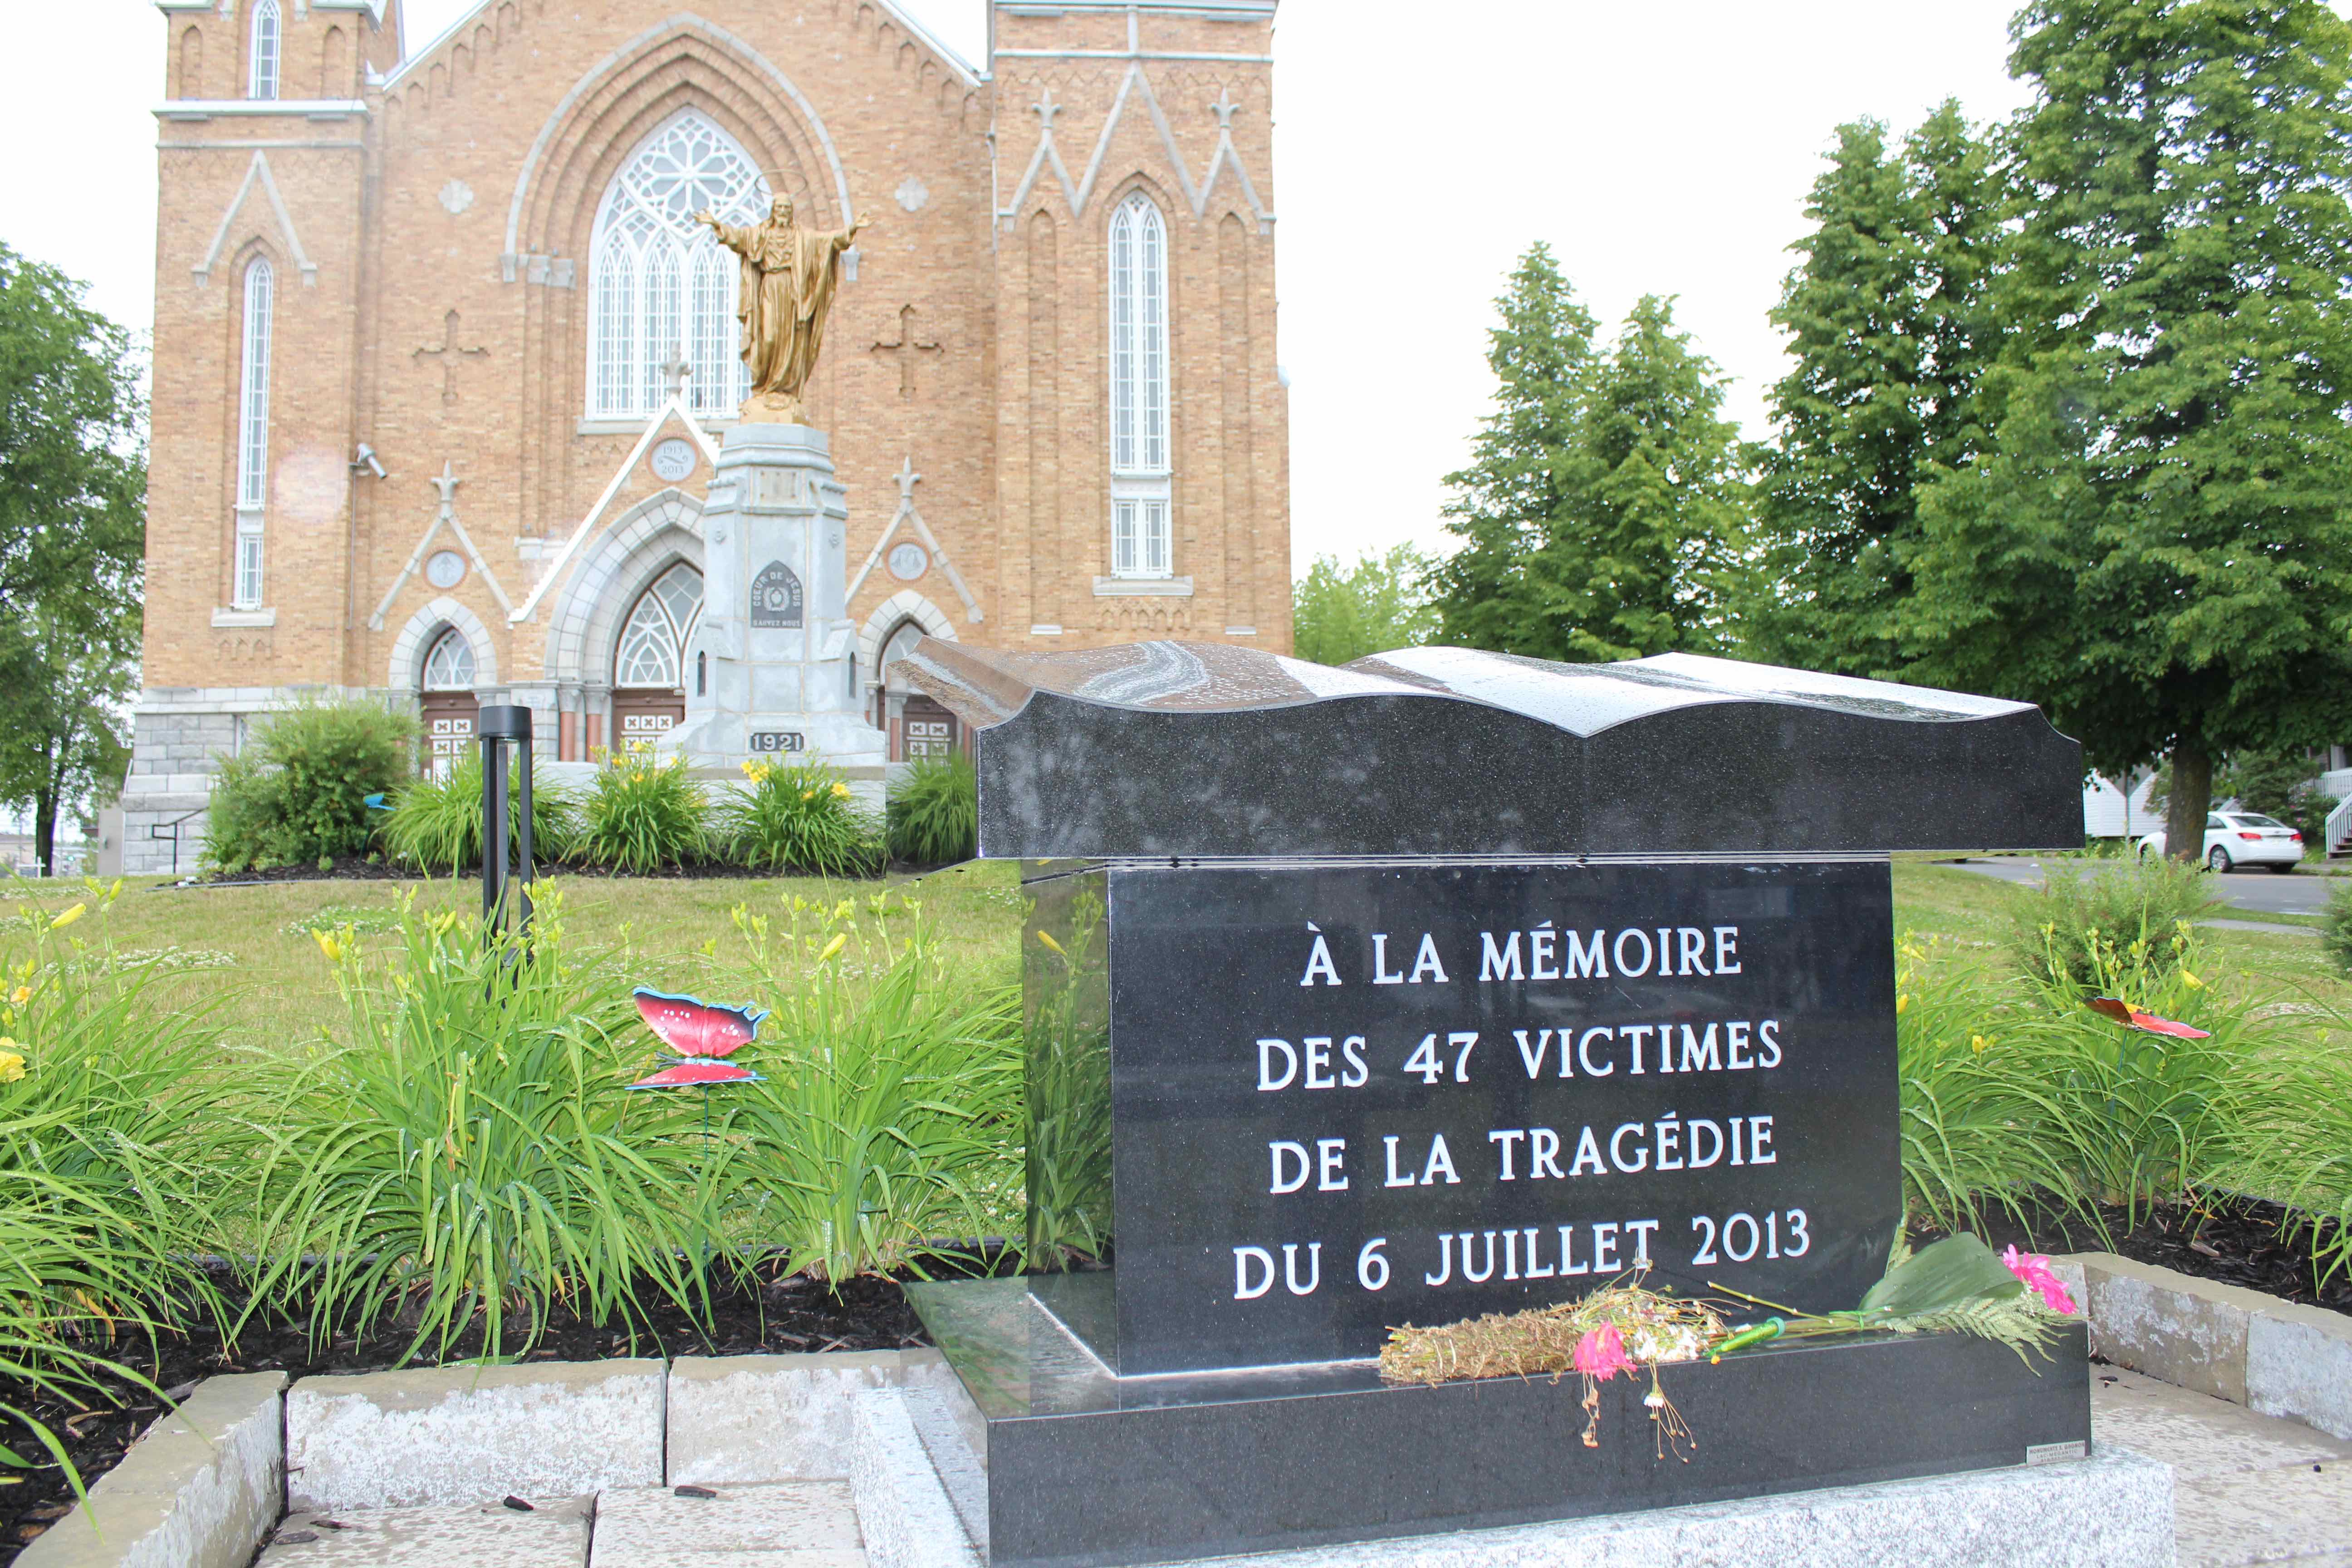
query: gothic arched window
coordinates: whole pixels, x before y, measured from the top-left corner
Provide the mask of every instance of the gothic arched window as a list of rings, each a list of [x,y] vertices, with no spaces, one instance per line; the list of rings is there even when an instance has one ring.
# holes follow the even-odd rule
[[[254,100],[274,100],[279,97],[280,68],[282,47],[281,16],[278,0],[257,0],[251,17],[248,97]]]
[[[707,208],[732,225],[758,221],[771,201],[767,183],[738,143],[703,116],[687,110],[654,132],[619,172],[603,200],[593,241],[589,413],[595,417],[650,416],[669,395],[669,382],[662,367],[682,353],[692,368],[688,404],[698,414],[732,414],[749,395],[749,373],[740,362],[736,310],[739,263],[693,216]]]
[[[426,691],[448,691],[471,690],[476,681],[476,660],[469,643],[463,634],[452,628],[444,631],[433,645],[425,662],[422,689]]]
[[[682,561],[669,568],[644,592],[624,625],[615,656],[614,686],[631,688],[680,688],[684,647],[698,621],[703,603],[704,583],[700,573]]]
[[[274,307],[274,268],[267,258],[256,257],[246,269],[237,447],[237,489],[233,606],[243,610],[260,607],[264,590],[264,510],[268,497],[270,375]]]
[[[1167,227],[1159,208],[1147,195],[1137,192],[1116,207],[1110,219],[1109,255],[1112,512],[1112,574],[1123,577],[1167,577],[1172,573],[1171,493]]]

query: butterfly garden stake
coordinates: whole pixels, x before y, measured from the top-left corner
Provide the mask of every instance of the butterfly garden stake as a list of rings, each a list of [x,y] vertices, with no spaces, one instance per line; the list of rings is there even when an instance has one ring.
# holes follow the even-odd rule
[[[668,994],[640,985],[633,993],[637,1010],[648,1027],[672,1052],[669,1065],[628,1087],[629,1090],[692,1088],[701,1091],[704,1180],[707,1186],[709,1152],[709,1090],[713,1086],[761,1081],[761,1075],[726,1058],[755,1039],[759,1025],[770,1016],[769,1011],[708,1004],[694,996]],[[706,1266],[709,1248],[707,1235],[703,1249]]]

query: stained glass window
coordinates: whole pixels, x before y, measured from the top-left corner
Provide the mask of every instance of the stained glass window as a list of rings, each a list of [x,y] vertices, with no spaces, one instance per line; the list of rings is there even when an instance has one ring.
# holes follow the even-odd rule
[[[680,688],[684,647],[699,616],[705,589],[701,573],[681,562],[666,571],[640,597],[623,627],[615,658],[615,686]]]
[[[709,209],[732,225],[759,221],[770,204],[768,184],[737,142],[702,115],[687,110],[656,132],[615,176],[600,210],[593,247],[590,413],[600,417],[647,416],[661,407],[672,384],[663,367],[682,354],[693,369],[688,402],[698,414],[732,414],[749,394],[749,374],[740,362],[736,309],[738,262],[693,216]]]
[[[282,33],[279,0],[257,0],[251,19],[248,98],[255,100],[274,100],[279,97]]]
[[[426,658],[424,672],[423,689],[431,691],[472,689],[476,678],[476,664],[472,649],[465,637],[453,628],[444,632],[433,646]]]
[[[1109,237],[1111,343],[1112,575],[1125,577],[1166,577],[1171,574],[1169,333],[1167,229],[1159,207],[1139,192],[1124,200],[1112,214]]]

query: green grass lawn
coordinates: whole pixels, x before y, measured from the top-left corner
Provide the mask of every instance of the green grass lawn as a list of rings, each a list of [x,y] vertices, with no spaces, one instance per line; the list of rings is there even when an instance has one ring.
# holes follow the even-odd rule
[[[156,879],[131,879],[103,924],[92,918],[75,930],[90,942],[110,941],[127,962],[160,963],[159,995],[180,1006],[218,1007],[233,1045],[308,1041],[343,1015],[332,972],[311,931],[352,923],[365,951],[397,942],[389,932],[401,900],[413,896],[419,910],[479,910],[480,882],[317,880],[246,887],[175,889]],[[740,951],[731,912],[740,907],[781,920],[795,897],[826,905],[886,890],[917,899],[953,967],[977,985],[1016,982],[1021,900],[1016,862],[973,862],[921,877],[829,883],[814,879],[654,879],[564,876],[543,884],[560,898],[560,916],[575,945],[623,948],[635,980],[663,989],[694,991],[711,973],[707,955]],[[29,908],[53,917],[89,897],[80,883],[0,883],[0,917]]]
[[[333,977],[310,930],[349,921],[360,929],[362,943],[380,942],[400,900],[413,896],[421,909],[477,909],[479,882],[320,880],[236,888],[176,889],[158,882],[133,882],[112,910],[105,937],[131,960],[162,963],[166,995],[188,1006],[217,1005],[238,1044],[308,1039],[341,1015]],[[775,915],[795,898],[824,902],[887,889],[917,897],[954,964],[977,984],[1010,984],[1017,980],[1021,898],[1015,862],[976,862],[919,878],[829,884],[810,879],[647,879],[567,876],[550,879],[573,939],[626,949],[633,975],[662,989],[694,989],[709,977],[708,953],[726,954],[738,941],[731,916],[737,907]],[[2001,965],[2013,915],[2032,891],[1921,858],[1897,859],[1894,870],[1896,929]],[[2263,1000],[2323,1000],[2352,1009],[2352,986],[2335,972],[2311,937],[2206,929],[2199,934],[2224,972]],[[0,889],[15,896],[5,906],[56,913],[86,898],[79,884],[19,883]]]

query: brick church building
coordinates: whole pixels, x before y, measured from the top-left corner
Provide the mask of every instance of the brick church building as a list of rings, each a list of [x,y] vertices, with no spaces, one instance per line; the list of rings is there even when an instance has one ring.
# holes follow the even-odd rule
[[[1290,647],[1286,397],[1276,361],[1270,49],[1276,0],[994,0],[986,69],[961,61],[887,0],[484,0],[436,40],[404,38],[401,0],[156,0],[166,19],[144,666],[121,841],[129,871],[192,866],[214,757],[241,746],[255,715],[308,692],[374,696],[414,707],[440,757],[462,748],[482,701],[532,707],[544,758],[577,762],[683,714],[682,652],[702,606],[700,510],[718,442],[742,397],[732,258],[690,219],[704,207],[740,223],[787,193],[806,227],[869,224],[848,257],[808,401],[849,494],[850,616],[868,710],[900,758],[959,742],[949,716],[881,679],[890,656],[921,634],[1041,651],[1170,636]]]

